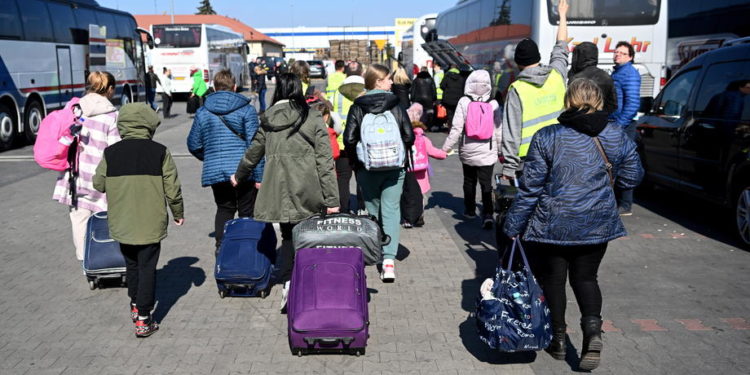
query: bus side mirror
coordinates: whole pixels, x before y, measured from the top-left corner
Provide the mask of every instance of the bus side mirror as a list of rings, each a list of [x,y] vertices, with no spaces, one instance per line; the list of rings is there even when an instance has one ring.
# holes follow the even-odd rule
[[[638,112],[645,113],[649,113],[652,111],[654,102],[654,98],[652,97],[642,97],[640,100],[640,107],[638,111]]]

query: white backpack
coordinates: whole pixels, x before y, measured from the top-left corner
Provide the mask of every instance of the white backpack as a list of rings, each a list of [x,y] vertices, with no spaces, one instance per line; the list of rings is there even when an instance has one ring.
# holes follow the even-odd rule
[[[389,110],[379,114],[366,114],[363,118],[360,128],[360,141],[357,145],[356,149],[358,158],[364,165],[367,170],[390,170],[404,168],[405,156],[405,149],[402,140],[398,124],[393,114]]]

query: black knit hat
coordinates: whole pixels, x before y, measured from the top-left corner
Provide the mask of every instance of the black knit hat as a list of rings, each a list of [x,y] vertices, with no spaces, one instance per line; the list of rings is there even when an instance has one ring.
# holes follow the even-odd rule
[[[529,39],[525,39],[517,44],[515,51],[514,60],[518,66],[528,66],[540,62],[541,58],[537,44],[533,40]]]

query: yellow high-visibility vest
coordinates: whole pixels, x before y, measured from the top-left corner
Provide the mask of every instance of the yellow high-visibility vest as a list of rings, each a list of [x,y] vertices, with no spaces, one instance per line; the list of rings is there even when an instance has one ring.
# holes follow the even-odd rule
[[[326,95],[326,99],[332,102],[334,95],[338,90],[338,89],[342,84],[346,77],[344,73],[339,72],[335,72],[329,76],[327,80]]]
[[[346,122],[349,110],[353,102],[347,98],[337,90],[335,90],[333,97],[331,101],[333,106],[333,111],[339,114],[339,115],[342,120],[342,128],[346,128]],[[337,138],[338,143],[341,150],[343,150],[345,147],[343,143],[343,131]]]
[[[435,73],[433,78],[435,83],[436,88],[437,100],[442,100],[443,92],[443,91],[440,87],[441,82],[444,77],[444,73],[441,69],[441,71]]]
[[[522,118],[521,143],[518,152],[518,157],[526,157],[533,135],[539,130],[549,125],[558,123],[557,118],[564,109],[564,97],[566,90],[564,79],[557,70],[553,69],[542,87],[538,87],[525,81],[517,80],[509,86],[515,89],[519,97],[523,109]]]

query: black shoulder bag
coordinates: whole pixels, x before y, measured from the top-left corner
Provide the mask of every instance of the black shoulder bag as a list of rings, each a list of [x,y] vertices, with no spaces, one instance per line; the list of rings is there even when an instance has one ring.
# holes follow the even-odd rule
[[[226,127],[228,129],[234,134],[242,140],[245,141],[245,137],[244,134],[238,132],[229,125],[223,117],[223,116],[214,114],[222,121],[222,122]]]

